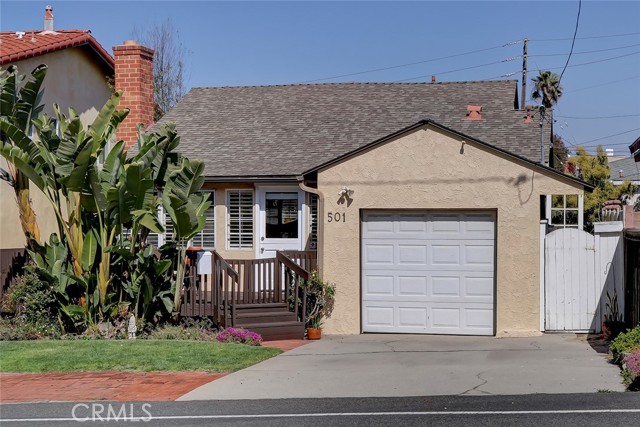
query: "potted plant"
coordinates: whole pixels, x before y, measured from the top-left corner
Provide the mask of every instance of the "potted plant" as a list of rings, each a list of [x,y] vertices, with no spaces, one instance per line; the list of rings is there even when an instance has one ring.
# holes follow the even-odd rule
[[[310,278],[306,281],[304,285],[306,293],[306,311],[305,315],[306,323],[307,339],[313,340],[321,338],[321,329],[325,318],[329,318],[333,310],[335,291],[335,285],[321,280],[317,272],[312,272]]]
[[[602,325],[602,332],[604,339],[611,340],[624,331],[625,325],[619,312],[617,297],[615,289],[611,295],[607,290],[607,299],[606,308],[607,312],[605,315]]]

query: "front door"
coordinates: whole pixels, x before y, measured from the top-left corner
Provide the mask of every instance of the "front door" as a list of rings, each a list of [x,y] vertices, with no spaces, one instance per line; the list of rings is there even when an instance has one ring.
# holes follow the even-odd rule
[[[257,188],[258,202],[260,208],[259,221],[259,239],[257,247],[257,258],[274,258],[277,250],[303,250],[303,215],[304,193],[297,187],[279,186],[277,187],[261,187]]]

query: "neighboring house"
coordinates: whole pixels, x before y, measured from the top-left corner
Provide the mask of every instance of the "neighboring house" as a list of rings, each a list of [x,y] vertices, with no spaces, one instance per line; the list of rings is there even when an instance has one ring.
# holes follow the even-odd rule
[[[635,161],[634,156],[620,160],[614,161],[609,164],[611,171],[611,180],[613,184],[617,186],[628,180],[637,187],[633,196],[627,203],[625,207],[625,228],[640,228],[640,163]],[[640,142],[640,138],[635,141]]]
[[[631,154],[636,162],[640,162],[640,137],[638,137],[629,147]]]
[[[540,164],[540,128],[517,105],[516,81],[429,83],[358,83],[211,88],[194,88],[158,124],[174,122],[181,136],[180,152],[205,161],[206,187],[214,203],[207,216],[206,238],[195,243],[231,259],[273,258],[276,250],[317,250],[318,268],[323,278],[336,284],[337,293],[333,315],[324,325],[328,333],[393,332],[507,336],[536,334],[540,332],[540,220],[552,216],[562,225],[579,227],[583,193],[590,185]],[[551,129],[545,128],[545,150],[548,151]],[[552,206],[547,206],[548,195],[557,195]]]
[[[87,126],[93,122],[100,109],[113,93],[114,79],[116,88],[125,90],[120,106],[124,108],[137,105],[141,108],[132,108],[130,114],[120,128],[118,136],[132,145],[137,139],[136,123],[151,124],[153,119],[152,50],[129,42],[113,48],[115,58],[110,55],[87,30],[54,30],[53,15],[51,9],[45,11],[44,30],[14,31],[0,31],[0,66],[4,71],[11,65],[17,66],[20,74],[29,75],[38,65],[45,64],[49,67],[44,83],[44,92],[42,102],[45,106],[44,112],[54,117],[53,103],[57,103],[64,114],[71,106],[78,112],[83,123]],[[13,190],[4,182],[0,182],[0,251],[3,255],[1,265],[3,273],[13,253],[24,248],[25,241],[20,224]],[[32,188],[32,201],[43,241],[57,229],[54,214],[47,201],[37,188]],[[0,157],[0,167],[6,170],[6,161]]]

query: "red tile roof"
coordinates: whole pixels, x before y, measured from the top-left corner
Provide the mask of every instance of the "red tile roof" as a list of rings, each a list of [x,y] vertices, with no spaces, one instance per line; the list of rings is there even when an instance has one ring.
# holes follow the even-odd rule
[[[18,35],[22,32],[10,31],[6,31],[0,32],[0,65],[4,65],[25,59],[68,48],[86,46],[112,70],[114,67],[114,61],[112,57],[96,40],[91,34],[89,30],[58,30],[54,32],[49,31],[45,32],[39,31],[24,31],[22,38]]]

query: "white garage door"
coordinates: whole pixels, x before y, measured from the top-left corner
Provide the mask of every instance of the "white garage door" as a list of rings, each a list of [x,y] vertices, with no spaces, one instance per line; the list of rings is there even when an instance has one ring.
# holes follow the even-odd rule
[[[494,335],[494,232],[495,222],[493,214],[407,212],[403,213],[368,213],[363,217],[362,234],[362,310],[364,332],[420,333],[439,334]]]

